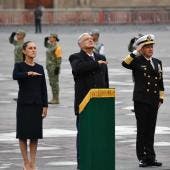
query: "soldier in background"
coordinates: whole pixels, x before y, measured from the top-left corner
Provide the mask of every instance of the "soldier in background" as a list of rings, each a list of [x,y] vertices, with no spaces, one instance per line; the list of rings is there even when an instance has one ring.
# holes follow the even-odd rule
[[[153,34],[148,34],[140,37],[135,41],[134,46],[134,50],[123,60],[122,64],[126,69],[131,69],[133,73],[134,83],[134,90],[133,94],[134,108],[136,118],[137,126],[136,151],[137,157],[139,161],[139,167],[162,166],[162,163],[157,161],[155,152],[154,147],[154,139],[156,124],[158,110],[160,106],[163,102],[164,96],[164,87],[163,80],[162,63],[160,60],[153,57],[153,46],[155,43],[155,38]]]
[[[24,39],[26,35],[25,31],[20,29],[15,32],[12,32],[9,38],[9,42],[15,46],[14,51],[14,57],[15,63],[21,62],[23,61],[22,48],[22,47],[24,43]]]
[[[58,43],[59,39],[57,34],[50,34],[50,36],[49,37],[45,37],[44,41],[44,45],[47,49],[46,54],[46,67],[49,79],[50,84],[52,91],[52,96],[53,96],[51,101],[49,101],[49,104],[59,104],[59,79],[60,67],[62,59],[62,51],[61,47]]]
[[[93,37],[94,44],[95,42],[94,50],[92,50],[96,53],[103,55],[105,55],[104,52],[104,44],[99,41],[99,38],[100,34],[98,30],[94,30],[91,32],[91,36]]]
[[[35,33],[41,33],[42,32],[41,19],[43,14],[42,7],[43,6],[39,6],[35,9],[34,13],[35,23]]]

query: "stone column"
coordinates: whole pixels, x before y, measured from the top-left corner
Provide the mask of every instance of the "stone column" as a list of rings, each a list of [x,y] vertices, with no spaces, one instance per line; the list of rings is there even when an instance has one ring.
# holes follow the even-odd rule
[[[14,7],[18,9],[24,9],[25,7],[25,5],[24,0],[14,0],[14,4],[15,6]]]
[[[90,7],[91,1],[92,0],[77,0],[81,7]]]
[[[5,9],[24,9],[25,5],[24,0],[0,0],[0,8]]]
[[[91,0],[85,0],[85,5],[88,7],[90,7],[91,3]]]
[[[3,0],[1,0],[3,10],[4,9],[12,9],[13,8],[13,4],[14,4],[13,0],[9,1]]]
[[[77,5],[76,1],[78,0],[53,0],[54,8],[70,8],[77,7],[77,6],[76,3]]]
[[[53,0],[53,8],[58,8],[58,0]]]
[[[0,9],[3,9],[3,0],[0,0]]]

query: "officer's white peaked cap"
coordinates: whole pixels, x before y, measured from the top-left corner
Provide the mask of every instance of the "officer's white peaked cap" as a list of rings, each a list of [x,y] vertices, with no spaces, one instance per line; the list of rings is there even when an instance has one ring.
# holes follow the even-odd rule
[[[134,46],[137,48],[141,43],[142,45],[142,46],[150,44],[155,44],[155,36],[152,34],[148,34],[146,35],[145,35],[141,37],[136,40]]]

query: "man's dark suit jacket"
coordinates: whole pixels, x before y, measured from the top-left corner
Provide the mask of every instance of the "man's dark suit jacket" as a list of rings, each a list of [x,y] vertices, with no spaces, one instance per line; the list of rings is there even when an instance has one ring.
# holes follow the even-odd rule
[[[43,67],[40,65],[36,63],[35,66],[30,66],[23,62],[19,63],[16,63],[14,67],[13,74],[13,79],[18,81],[19,87],[18,98],[17,102],[20,104],[39,104],[43,106],[43,107],[47,107],[48,106],[47,91],[45,76]],[[29,71],[33,71],[42,74],[41,76],[31,77],[27,75],[28,70]]]
[[[72,54],[69,58],[70,63],[72,68],[72,73],[74,78],[75,84],[75,114],[77,115],[79,111],[79,105],[82,101],[90,89],[95,88],[109,88],[108,69],[106,64],[98,64],[97,60],[101,60],[105,61],[107,59],[102,55],[94,53],[94,56],[95,60],[94,60],[90,57],[82,50],[78,53]]]
[[[159,60],[155,58],[152,58],[154,69],[152,66],[144,56],[139,56],[137,57],[132,53],[126,57],[123,61],[122,64],[125,68],[133,70],[134,86],[133,100],[136,101],[140,102],[154,105],[158,105],[159,102],[163,102],[163,97],[164,89],[162,71],[162,62]]]

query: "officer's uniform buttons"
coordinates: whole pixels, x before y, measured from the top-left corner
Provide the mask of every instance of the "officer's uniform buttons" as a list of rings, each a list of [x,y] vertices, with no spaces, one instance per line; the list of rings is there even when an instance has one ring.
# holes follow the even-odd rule
[[[145,70],[147,70],[146,66],[144,69]]]
[[[148,78],[150,78],[150,75],[148,75]]]
[[[155,77],[156,81],[158,78],[159,77]]]
[[[157,86],[157,84],[154,85]]]
[[[147,92],[149,92],[149,89],[147,89]]]
[[[148,82],[148,85],[150,85],[150,82]]]
[[[144,73],[144,76],[146,76],[146,73]]]
[[[154,91],[154,93],[157,93],[157,91]]]

